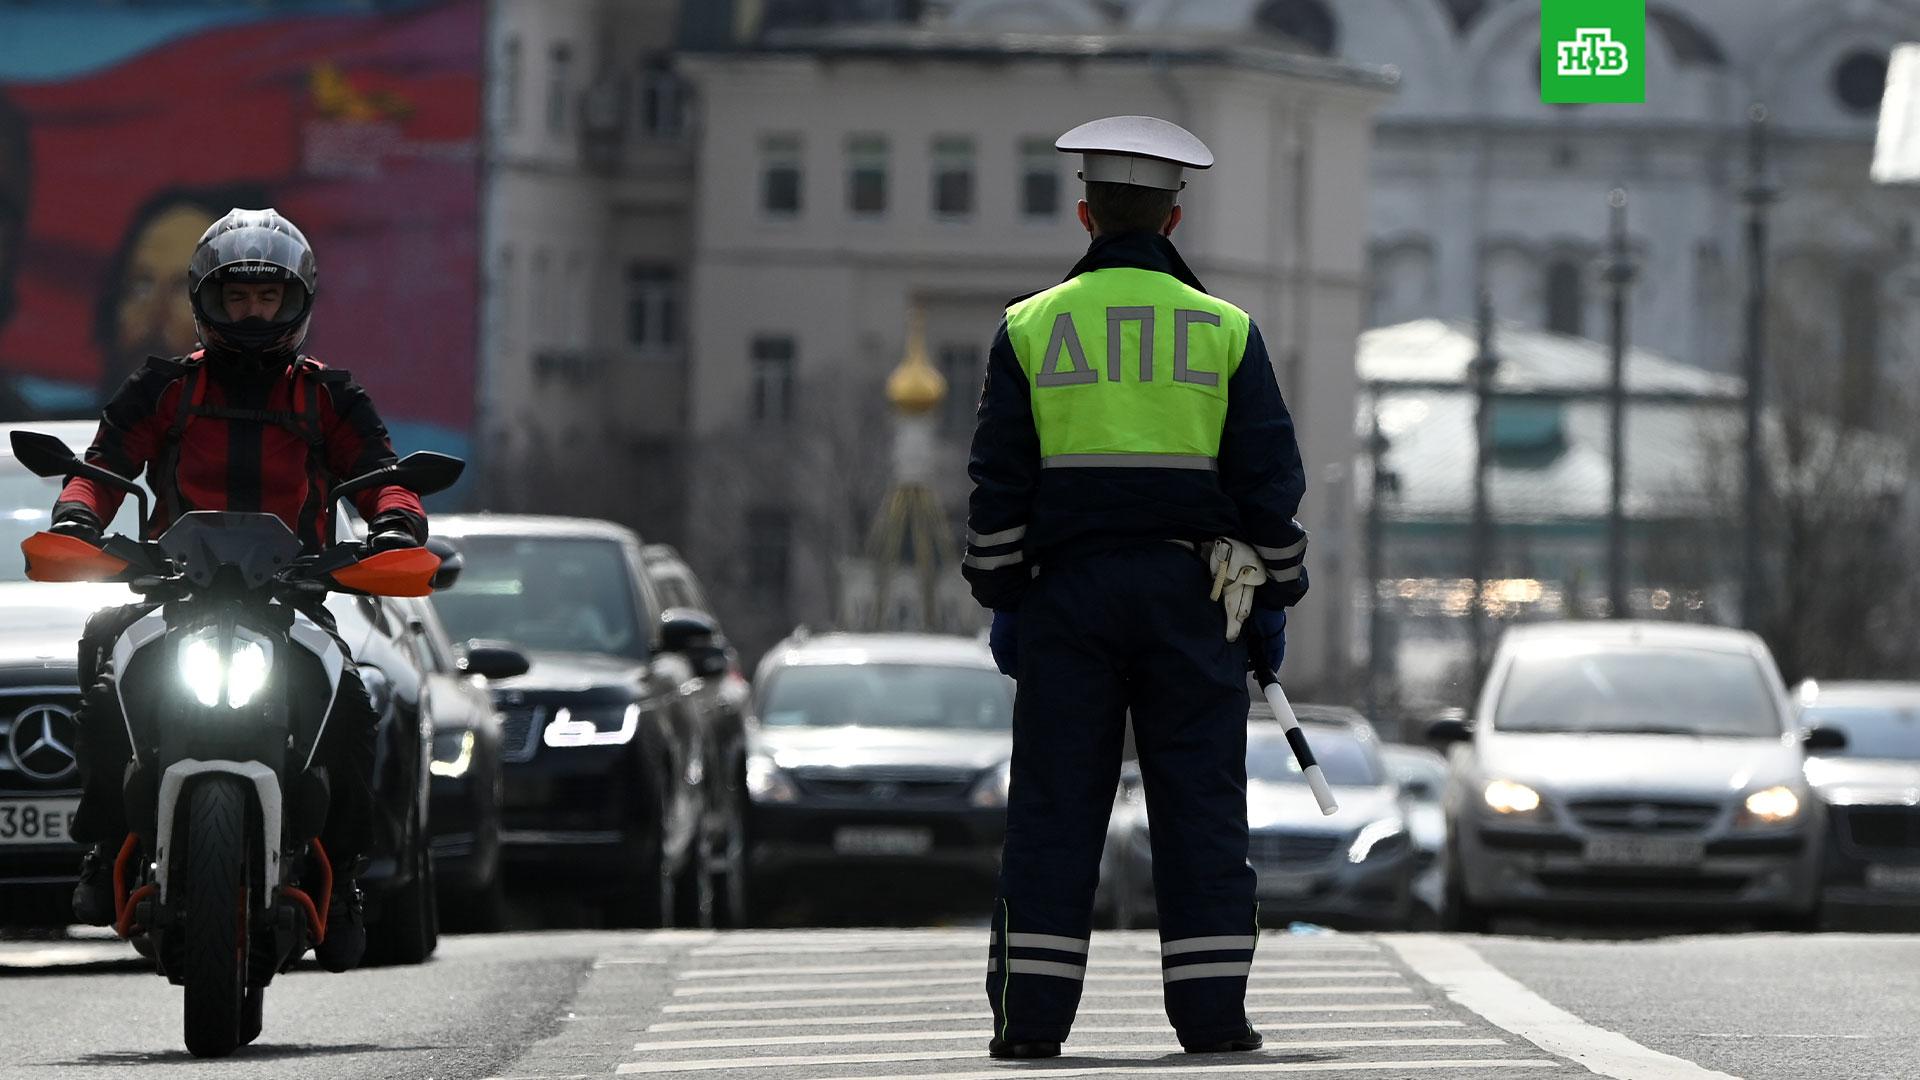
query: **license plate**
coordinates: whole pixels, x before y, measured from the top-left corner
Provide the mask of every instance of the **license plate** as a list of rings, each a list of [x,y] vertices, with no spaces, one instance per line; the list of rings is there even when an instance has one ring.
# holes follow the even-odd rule
[[[1920,892],[1920,866],[1868,865],[1865,874],[1865,882],[1869,888],[1900,892]]]
[[[76,798],[57,799],[16,799],[0,800],[0,845],[21,845],[71,843],[70,826],[79,802]]]
[[[1258,871],[1257,876],[1257,895],[1264,898],[1291,899],[1303,897],[1311,893],[1318,881],[1314,876],[1280,872]]]
[[[835,852],[843,855],[914,856],[927,854],[933,847],[932,829],[903,827],[843,827],[835,831],[833,844]]]
[[[1631,836],[1594,838],[1588,841],[1584,850],[1587,863],[1603,866],[1663,867],[1686,867],[1698,865],[1703,858],[1704,846],[1701,840]]]

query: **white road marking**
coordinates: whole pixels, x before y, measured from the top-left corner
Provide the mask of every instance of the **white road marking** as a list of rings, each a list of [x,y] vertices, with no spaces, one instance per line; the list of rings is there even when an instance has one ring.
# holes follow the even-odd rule
[[[981,1000],[982,992],[957,994],[845,998],[818,998],[796,1002],[744,1002],[668,1004],[661,1007],[663,1012],[673,1014],[728,1012],[760,1012],[780,1010],[808,1010],[820,1008],[971,1003],[977,1004]],[[1248,1012],[1278,1013],[1285,1012],[1341,1012],[1430,1010],[1433,1006],[1395,1003],[1326,1003],[1309,1005],[1248,1005]],[[1077,1015],[1158,1015],[1165,1011],[1161,1008],[1081,1007]],[[1137,997],[1158,996],[1149,992],[1089,995],[1103,997]],[[1256,991],[1249,996],[1260,996]]]
[[[1385,941],[1420,977],[1444,990],[1453,1001],[1475,1012],[1494,1025],[1613,1080],[1738,1080],[1733,1077],[1645,1047],[1620,1034],[1590,1024],[1549,1002],[1493,966],[1464,942],[1431,935],[1410,935]]]
[[[977,977],[957,976],[884,980],[811,980],[755,983],[751,986],[725,982],[674,988],[673,995],[679,997],[725,994],[777,994],[855,989],[866,990],[984,986],[985,971]],[[1337,973],[1305,976],[1253,975],[1249,982],[1249,990],[1270,989],[1292,980],[1337,979],[1347,980],[1362,979],[1405,982],[1398,973],[1389,971],[1381,974]],[[1093,973],[1086,977],[1086,984],[1142,984],[1158,987],[1162,981],[1159,972],[1134,975]],[[1352,993],[1384,992],[1377,985],[1306,986],[1290,988],[1290,992]]]
[[[829,1045],[854,1041],[862,1043],[921,1042],[976,1040],[991,1034],[978,1029],[954,1031],[865,1032],[742,1037],[738,1036],[697,1039],[642,1042],[634,1045],[633,1050],[639,1052],[781,1046],[786,1045]],[[1451,1020],[1423,1020],[1419,1021],[1364,1021],[1360,1022],[1262,1025],[1263,1031],[1294,1030],[1441,1028],[1464,1026],[1463,1022]],[[1151,1033],[1139,1025],[1126,1026],[1075,1026],[1074,1036],[1097,1034],[1138,1036]],[[1172,1028],[1156,1029],[1160,1034],[1172,1034]],[[939,1020],[965,1019],[954,1017],[935,1017]]]
[[[988,931],[970,931],[963,937],[945,935],[931,939],[899,938],[765,941],[744,942],[740,932],[735,932],[722,943],[695,948],[689,955],[700,958],[721,957],[762,957],[771,955],[858,954],[885,951],[915,952],[932,950],[985,948],[989,941]],[[1321,953],[1350,954],[1378,954],[1379,946],[1367,941],[1310,942],[1280,934],[1268,934],[1258,948],[1289,955]],[[1148,952],[1157,955],[1160,947],[1157,938],[1148,933],[1136,938],[1095,937],[1092,946],[1094,956],[1106,952]]]
[[[958,1060],[977,1057],[983,1051],[977,1047],[962,1051],[922,1051],[895,1053],[771,1056],[620,1064],[615,1071],[621,1075],[655,1074],[783,1067],[808,1067]],[[1505,1045],[1502,1040],[1493,1038],[1460,1039],[1309,1040],[1269,1043],[1267,1048],[1282,1050]],[[1170,1049],[1165,1043],[1129,1045],[1104,1045],[1092,1048],[1106,1054],[1127,1053],[1164,1054]],[[970,1033],[969,1038],[980,1039],[980,1033]]]
[[[969,993],[888,997],[842,998],[813,998],[802,1001],[736,1001],[695,1005],[666,1005],[661,1008],[668,1012],[701,1011],[751,1011],[777,1009],[808,1009],[823,1006],[930,1004],[954,1002],[978,1002],[984,995],[984,985]],[[1357,995],[1409,995],[1415,992],[1411,987],[1376,987],[1356,986],[1330,987],[1317,986],[1292,988],[1250,987],[1247,993],[1249,999],[1261,997],[1308,994],[1352,996]],[[1083,1000],[1107,998],[1162,998],[1164,991],[1159,988],[1128,990],[1102,990],[1089,987],[1083,994]],[[928,985],[924,983],[885,983],[879,989]],[[824,984],[823,989],[852,989],[857,984]],[[687,990],[676,990],[675,995],[685,995]]]
[[[698,969],[681,972],[677,977],[683,979],[754,977],[781,977],[900,972],[904,967],[916,971],[967,971],[984,973],[986,965],[984,958],[914,963],[898,960],[887,963],[739,968]],[[1342,978],[1348,972],[1391,972],[1396,969],[1378,962],[1340,961],[1285,961],[1265,962],[1255,959],[1255,973],[1271,972],[1302,977],[1317,975]],[[1096,956],[1088,964],[1089,970],[1118,969],[1141,969],[1159,973],[1163,963],[1153,959],[1110,959]],[[601,963],[664,963],[664,960],[614,960]]]
[[[1384,1071],[1410,1074],[1427,1071],[1498,1069],[1502,1068],[1549,1069],[1562,1067],[1559,1062],[1541,1059],[1440,1059],[1340,1062],[1262,1062],[1256,1060],[1230,1065],[1181,1064],[1168,1069],[1180,1073],[1282,1074],[1357,1071]],[[933,1080],[1002,1080],[1020,1069],[1001,1069],[993,1071],[929,1074],[864,1075],[818,1078],[814,1080]],[[1121,1076],[1139,1077],[1143,1071],[1139,1063],[1088,1067],[1044,1067],[1025,1070],[1051,1077]]]
[[[929,1023],[992,1020],[991,1012],[950,1012],[881,1016],[868,1014],[848,1017],[794,1017],[656,1022],[648,1027],[648,1033],[661,1033],[726,1029],[871,1026],[909,1023]],[[1400,1021],[1318,1021],[1293,1023],[1261,1023],[1262,1030],[1277,1030],[1400,1025]],[[1078,1016],[1164,1016],[1164,1010],[1158,1008],[1078,1009]],[[1251,1016],[1328,1011],[1315,1007],[1293,1006],[1256,1007],[1246,1009]],[[1333,1006],[1341,1011],[1430,1011],[1432,1006],[1425,1005]]]

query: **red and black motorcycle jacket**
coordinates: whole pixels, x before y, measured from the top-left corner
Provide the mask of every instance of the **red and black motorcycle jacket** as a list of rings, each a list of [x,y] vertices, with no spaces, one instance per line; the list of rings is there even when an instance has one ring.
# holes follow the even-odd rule
[[[155,539],[183,514],[194,511],[267,512],[282,518],[310,553],[324,549],[332,540],[323,534],[330,486],[393,463],[397,456],[368,395],[349,375],[305,356],[276,371],[262,372],[206,361],[202,351],[177,359],[152,358],[122,386],[106,407],[86,460],[133,480],[144,471],[157,499],[145,536]],[[386,486],[357,494],[354,505],[367,520],[397,511],[422,544],[427,536],[426,514],[417,495],[401,487]],[[112,521],[124,494],[81,477],[67,483],[55,508],[55,519],[71,508],[87,509],[103,523]]]

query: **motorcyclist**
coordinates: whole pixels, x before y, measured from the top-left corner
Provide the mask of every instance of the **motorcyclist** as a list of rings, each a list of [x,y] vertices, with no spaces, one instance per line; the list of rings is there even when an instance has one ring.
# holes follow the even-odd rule
[[[298,535],[308,553],[329,545],[326,529],[329,485],[393,463],[396,454],[366,392],[347,375],[299,353],[312,316],[316,277],[313,251],[298,228],[274,210],[232,210],[206,230],[188,263],[188,299],[203,348],[182,358],[150,358],[110,399],[86,460],[133,480],[144,471],[157,500],[144,534],[154,539],[183,514],[200,510],[274,513]],[[114,919],[113,862],[128,830],[121,786],[131,752],[108,661],[114,640],[154,605],[137,604],[101,611],[90,620],[79,646],[82,798],[71,829],[75,839],[91,843],[74,896],[74,914],[83,924],[106,925]],[[316,954],[324,967],[341,971],[358,964],[366,939],[356,875],[372,832],[375,709],[354,665],[346,665],[316,758],[327,770],[332,796],[321,842],[336,872],[326,932]],[[369,523],[368,544],[377,551],[424,544],[428,525],[419,498],[404,488],[389,485],[358,494],[353,502]],[[121,492],[78,477],[64,486],[53,513],[53,530],[96,542],[121,503]],[[332,633],[333,620],[317,602],[305,612]]]

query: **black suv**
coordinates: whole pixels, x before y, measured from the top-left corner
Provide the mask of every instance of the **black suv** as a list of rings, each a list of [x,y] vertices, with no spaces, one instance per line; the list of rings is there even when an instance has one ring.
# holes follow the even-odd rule
[[[647,926],[699,921],[710,895],[703,841],[711,830],[707,739],[718,726],[707,681],[725,675],[727,660],[710,617],[665,606],[646,570],[640,538],[620,525],[584,519],[485,514],[435,518],[435,531],[458,542],[465,565],[459,587],[433,600],[453,639],[509,641],[525,652],[533,667],[526,675],[493,684],[504,722],[501,748],[505,774],[501,844],[510,885],[537,880],[593,891],[604,904],[609,924]]]

